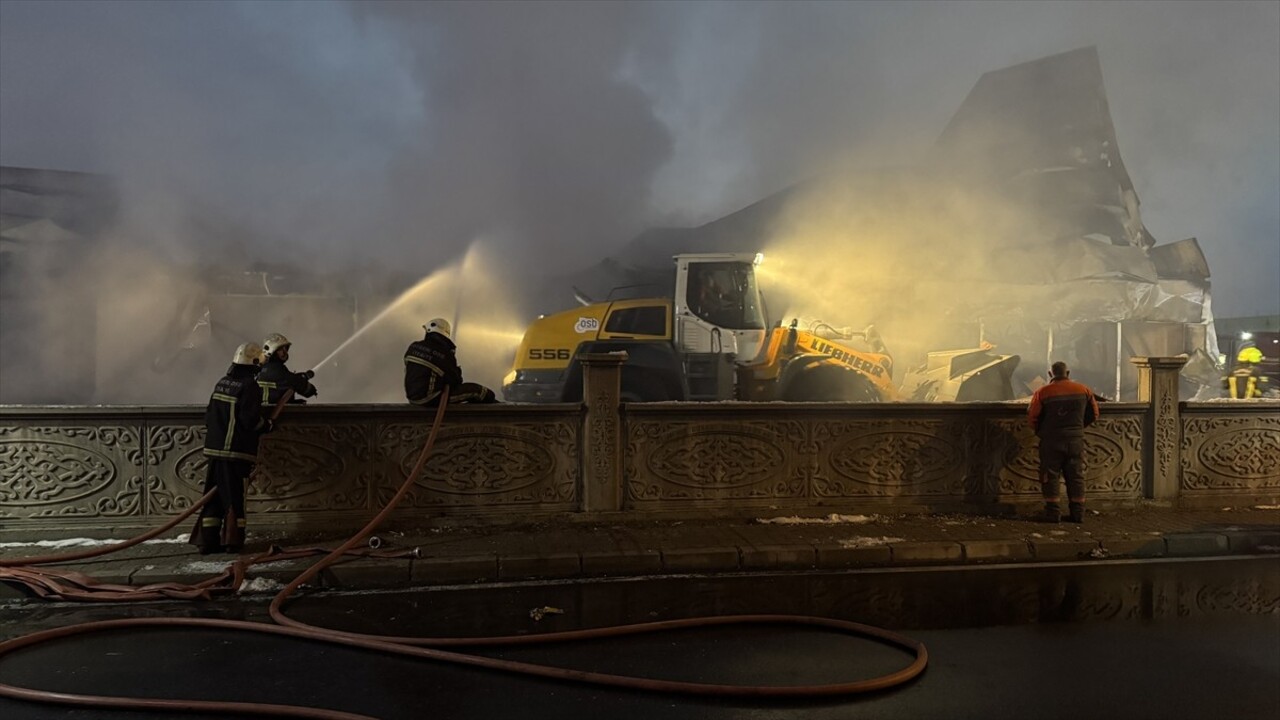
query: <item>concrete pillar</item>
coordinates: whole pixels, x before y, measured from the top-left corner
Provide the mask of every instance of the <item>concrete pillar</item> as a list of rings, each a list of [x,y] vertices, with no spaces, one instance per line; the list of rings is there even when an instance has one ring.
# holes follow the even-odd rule
[[[586,406],[585,431],[583,443],[583,476],[582,511],[587,512],[604,512],[622,510],[622,447],[620,405],[620,388],[621,368],[629,356],[624,352],[611,353],[585,353],[578,356],[583,366],[583,396]]]
[[[1130,360],[1139,370],[1138,401],[1148,403],[1147,419],[1144,425],[1144,496],[1149,499],[1175,502],[1179,496],[1181,457],[1181,428],[1179,404],[1179,373],[1189,359],[1185,357],[1134,357]]]

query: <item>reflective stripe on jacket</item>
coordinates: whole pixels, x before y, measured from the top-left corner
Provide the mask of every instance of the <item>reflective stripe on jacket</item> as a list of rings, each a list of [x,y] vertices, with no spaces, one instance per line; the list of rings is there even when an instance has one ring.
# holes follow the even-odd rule
[[[1268,382],[1268,377],[1256,374],[1254,366],[1244,365],[1233,370],[1231,374],[1224,379],[1223,383],[1228,392],[1228,397],[1239,399],[1256,398],[1263,397],[1263,390],[1259,385]]]
[[[462,384],[462,375],[456,359],[454,342],[438,333],[428,333],[425,339],[411,343],[404,355],[405,371],[404,382],[406,398],[413,404],[424,405],[434,401],[446,385],[453,389]]]
[[[262,390],[261,399],[262,404],[273,406],[278,402],[288,388],[292,388],[298,397],[311,397],[316,395],[316,389],[307,379],[300,374],[291,372],[283,361],[273,357],[266,362],[258,374],[256,380]]]
[[[256,461],[260,437],[268,428],[261,402],[261,390],[254,378],[258,367],[249,365],[233,365],[228,374],[217,382],[207,407],[205,419],[206,435],[203,452],[205,456],[212,458]]]

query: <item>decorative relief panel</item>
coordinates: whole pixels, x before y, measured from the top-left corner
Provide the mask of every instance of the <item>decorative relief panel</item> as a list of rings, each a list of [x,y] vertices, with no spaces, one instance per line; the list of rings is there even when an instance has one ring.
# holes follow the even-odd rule
[[[362,425],[343,424],[327,425],[316,424],[296,425],[290,424],[262,438],[257,464],[246,488],[250,511],[267,513],[364,508],[368,505],[367,483],[358,485],[358,474],[364,471],[370,452],[366,431]],[[150,477],[153,488],[149,495],[154,511],[165,513],[186,508],[201,495],[206,473],[206,462],[203,452],[204,430],[202,426],[162,426],[149,429],[149,454],[157,460],[158,474]],[[175,483],[164,482],[165,477],[175,478]]]
[[[16,518],[67,517],[114,517],[141,514],[143,505],[142,468],[144,460],[137,429],[116,425],[73,426],[45,425],[11,426],[0,427],[0,517]]]
[[[638,502],[651,501],[718,499],[769,499],[804,497],[813,460],[796,450],[796,446],[805,442],[801,427],[794,422],[682,422],[641,420],[628,423],[629,434],[624,478],[629,499]]]
[[[1188,492],[1207,492],[1241,490],[1274,490],[1280,487],[1280,416],[1223,416],[1183,415],[1181,489]]]
[[[626,448],[620,455],[629,506],[651,508],[669,504],[801,506],[832,499],[963,501],[979,493],[1032,500],[1038,493],[1036,441],[1021,416],[1006,408],[937,412],[926,408],[847,413],[786,407],[763,407],[735,413],[635,409],[624,424]],[[204,482],[203,431],[199,410],[20,412],[0,408],[0,521],[7,527],[77,527],[108,517],[112,524],[146,526],[190,506]],[[437,448],[406,503],[411,508],[476,512],[579,510],[583,436],[592,434],[577,412],[514,411],[500,415],[460,414],[443,428]],[[412,467],[429,426],[393,409],[359,409],[350,414],[306,409],[264,440],[261,462],[250,486],[251,510],[279,519],[289,513],[370,511],[389,498]],[[1280,414],[1192,405],[1175,425],[1178,444],[1168,454],[1185,494],[1245,496],[1280,493]],[[1087,490],[1093,497],[1136,498],[1142,493],[1144,410],[1104,406],[1102,419],[1087,432]],[[1148,460],[1158,469],[1158,453]]]
[[[549,509],[568,509],[576,502],[579,473],[577,461],[577,433],[566,421],[541,423],[515,423],[499,425],[455,425],[442,428],[421,475],[403,502],[410,507],[470,506],[499,507],[513,505],[544,505]],[[430,426],[416,424],[383,426],[378,435],[378,450],[382,456],[393,460],[396,471],[379,490],[378,504],[390,498],[416,464]]]
[[[371,451],[366,428],[362,424],[282,425],[280,430],[264,437],[260,446],[259,460],[251,477],[248,496],[250,511],[281,512],[308,510],[341,510],[367,507],[369,498],[357,481],[360,472],[365,471]]]
[[[1086,496],[1110,495],[1138,498],[1142,492],[1142,419],[1137,416],[1107,416],[1103,416],[1085,431],[1085,474]],[[1024,420],[1000,419],[992,423],[1018,443],[1006,448],[1004,465],[999,474],[1001,495],[1040,495],[1038,440]]]
[[[146,428],[147,480],[147,514],[166,515],[185,510],[202,495],[200,491],[204,481],[204,462],[198,451],[203,445],[205,434],[203,425],[157,425]],[[198,464],[185,461],[195,452]]]
[[[618,418],[616,413],[593,412],[591,416],[590,442],[593,447],[602,448],[611,448],[617,442],[615,438],[618,432]],[[607,478],[610,470],[616,467],[613,463],[616,459],[602,452],[592,453],[591,461],[594,472],[598,478]],[[595,407],[607,407],[610,403],[616,407],[616,392],[601,390],[595,394]]]
[[[1156,415],[1154,434],[1154,452],[1160,478],[1171,478],[1170,474],[1174,469],[1174,453],[1178,446],[1178,435],[1177,408],[1178,386],[1176,376],[1164,378],[1165,386],[1160,393],[1159,410]]]
[[[814,495],[826,497],[874,496],[881,497],[954,495],[963,497],[968,469],[969,438],[964,425],[940,420],[896,419],[814,423],[814,432],[819,436],[832,438],[831,443],[823,443],[824,451],[819,453],[819,469],[814,479]]]

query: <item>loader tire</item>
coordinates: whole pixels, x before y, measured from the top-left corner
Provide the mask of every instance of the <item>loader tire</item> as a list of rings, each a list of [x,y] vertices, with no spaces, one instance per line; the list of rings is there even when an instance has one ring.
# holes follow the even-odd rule
[[[784,400],[795,402],[877,402],[882,399],[875,387],[865,378],[855,372],[838,367],[823,366],[810,369],[794,380],[786,390]]]

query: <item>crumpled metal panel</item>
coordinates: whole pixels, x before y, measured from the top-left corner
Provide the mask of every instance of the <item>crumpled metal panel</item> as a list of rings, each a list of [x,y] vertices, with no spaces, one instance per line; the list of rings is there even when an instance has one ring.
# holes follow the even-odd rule
[[[1160,278],[1193,280],[1202,282],[1208,279],[1210,275],[1207,261],[1195,237],[1173,243],[1156,246],[1150,249],[1150,256]]]
[[[1154,306],[1149,316],[1140,319],[1186,323],[1202,323],[1212,319],[1207,313],[1209,290],[1207,286],[1197,282],[1182,280],[1167,280],[1163,279],[1156,283],[1154,291]]]
[[[937,140],[934,159],[963,175],[976,176],[1007,187],[1012,198],[1029,193],[1037,195],[1035,207],[1047,208],[1049,215],[1063,215],[1053,209],[1067,210],[1066,217],[1081,217],[1078,209],[1089,206],[1113,206],[1125,210],[1115,218],[1119,223],[1102,222],[1099,231],[1114,243],[1144,247],[1155,243],[1140,222],[1136,192],[1120,156],[1104,88],[1099,56],[1093,46],[986,73],[979,80]]]
[[[668,272],[673,241],[684,252],[760,250],[803,260],[786,268],[779,288],[763,282],[773,310],[791,315],[809,312],[846,324],[874,323],[885,328],[888,345],[901,353],[895,360],[902,366],[918,363],[925,351],[956,346],[939,339],[938,327],[1024,323],[1028,328],[998,339],[1000,353],[1019,353],[1029,365],[1048,361],[1044,334],[1082,323],[1178,322],[1187,324],[1187,336],[1214,345],[1207,265],[1194,239],[1159,247],[1142,222],[1139,199],[1120,155],[1096,49],[1088,47],[986,73],[980,78],[920,165],[838,177],[822,177],[787,189],[699,228],[648,232],[620,254],[631,266],[652,265]],[[860,297],[837,317],[824,303],[831,297]],[[1115,353],[1105,359],[1108,378],[1117,373]],[[839,257],[847,257],[851,273],[841,274]],[[1216,348],[1195,346],[1201,349],[1216,357]],[[920,348],[921,335],[932,345]],[[1121,357],[1121,374],[1129,370]]]

